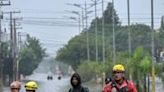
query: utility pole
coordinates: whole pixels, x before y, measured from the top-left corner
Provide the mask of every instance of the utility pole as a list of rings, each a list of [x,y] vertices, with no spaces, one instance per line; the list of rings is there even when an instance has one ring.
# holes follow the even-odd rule
[[[14,33],[13,37],[14,35],[13,40],[13,58],[14,56],[13,61],[13,68],[14,80],[17,80],[17,76],[15,75],[17,75],[16,71],[16,67],[17,55],[17,49],[16,51],[17,45],[17,41],[16,28],[16,19],[14,17],[13,22],[13,30],[14,28],[13,32],[14,30],[13,35]]]
[[[97,32],[97,0],[94,1],[95,5],[95,39],[96,51],[96,61],[98,61],[98,45]]]
[[[128,21],[128,42],[129,56],[129,61],[131,61],[131,36],[130,23],[130,2],[131,1],[127,0],[127,7]]]
[[[86,22],[85,20],[86,24],[86,28],[85,28],[87,35],[86,34],[87,38],[86,36],[87,40],[87,45],[86,43],[87,47],[87,57],[89,62],[90,60],[90,54],[89,41],[89,37],[88,26],[88,22],[87,9],[87,5],[86,0],[85,1],[85,14]]]
[[[95,26],[95,44],[96,56],[96,61],[98,61],[98,45],[97,32],[97,0],[90,0],[94,2],[95,10],[95,24],[94,22]]]
[[[20,54],[20,50],[22,49],[22,43],[21,34],[22,33],[18,32],[18,48],[17,46],[18,50],[17,53],[18,51],[17,56],[19,57],[17,57],[16,70],[16,78],[18,81],[19,78],[19,74],[20,76],[19,71],[19,66],[20,56],[19,58]]]
[[[113,62],[115,65],[116,61],[116,51],[115,38],[115,18],[114,5],[114,0],[112,0],[112,7],[113,7],[112,11],[112,15],[113,29]]]
[[[83,31],[85,27],[84,26],[85,22],[84,24],[84,10],[85,9],[81,8],[81,19],[82,27],[82,31]]]
[[[154,30],[155,32],[154,27],[154,0],[151,0],[151,23],[152,37],[152,92],[156,92],[156,88],[155,85],[156,87],[155,74],[155,65],[156,61],[154,49],[155,45],[154,47],[154,33],[155,35]]]
[[[15,76],[15,80],[19,80],[19,53],[18,49],[19,51],[18,47],[19,35],[17,37],[17,29],[21,29],[22,28],[18,28],[16,24],[16,20],[20,20],[15,18],[13,19],[14,25],[14,46],[13,44],[14,50],[14,66],[13,64],[14,68],[13,67],[15,74],[14,72]],[[18,37],[18,42],[17,40]]]
[[[14,50],[13,52],[14,48],[13,35],[13,17],[12,19],[13,14],[14,13],[10,12],[10,58],[12,61],[13,67],[12,71],[13,69],[12,73],[13,72],[12,76],[12,80],[13,82],[15,80],[14,71],[15,73],[14,69],[15,71],[14,60]]]
[[[19,50],[18,47],[19,49],[18,44],[17,38],[19,41],[19,34],[17,37],[17,29],[23,29],[19,27],[17,27],[17,20],[21,20],[21,18],[14,18],[13,21],[13,72],[14,78],[12,79],[17,80],[19,80]]]
[[[85,4],[83,8],[80,4],[73,4],[67,3],[67,5],[70,5],[80,8],[82,13],[82,19],[81,17],[82,21],[82,26],[84,31],[86,31],[86,39],[87,45],[86,43],[87,52],[86,50],[87,54],[87,61],[90,61],[90,53],[89,40],[88,26],[88,14],[93,12],[91,11],[86,11],[94,5],[90,5],[90,7],[87,7],[87,5],[86,0],[85,0]],[[86,20],[86,21],[85,22],[85,20]]]
[[[18,44],[17,47],[18,45],[17,49],[18,47],[18,51],[16,52],[18,52],[17,56],[18,56],[16,64],[16,79],[20,80],[18,79],[20,79],[19,74],[20,76],[19,69],[19,63],[21,58],[20,55],[20,51],[22,50],[23,46],[22,36],[23,37],[27,37],[28,34],[26,33],[19,32],[17,33],[18,37],[18,42],[17,40]],[[18,28],[16,29],[20,29],[22,28]]]
[[[105,25],[104,27],[105,23],[104,18],[104,0],[102,0],[102,54],[103,58],[102,56],[103,62],[104,67],[105,65],[105,36],[104,38],[105,31],[105,27],[104,29]],[[105,83],[105,81],[104,81],[106,77],[106,73],[104,71],[102,74],[103,83],[102,81],[102,87],[104,87]]]
[[[16,63],[16,54],[15,56],[16,52],[15,54],[16,42],[16,26],[15,28],[16,24],[16,19],[17,18],[13,19],[13,14],[20,13],[20,11],[13,11],[11,12],[4,12],[4,14],[10,14],[10,59],[12,60],[13,68],[12,81],[16,80],[16,73],[15,75],[16,71],[16,67],[15,69],[16,65],[15,66]]]
[[[3,81],[3,65],[2,52],[2,46],[1,48],[2,42],[2,38],[1,40],[2,36],[1,23],[1,18],[0,20],[0,90],[2,90],[3,84],[2,79]]]
[[[3,83],[3,61],[2,57],[3,59],[2,54],[2,46],[1,48],[2,42],[2,28],[1,21],[3,18],[2,12],[1,9],[2,6],[9,6],[10,5],[10,1],[8,1],[6,2],[5,0],[5,4],[3,0],[0,0],[0,15],[1,13],[0,18],[0,89],[1,91],[0,92],[3,90],[1,89],[3,85],[2,81]]]
[[[81,31],[81,20],[80,16],[81,17],[79,12],[78,18],[79,30],[79,35]]]
[[[15,80],[19,80],[19,53],[18,48],[17,37],[18,39],[17,34],[17,29],[22,29],[18,27],[17,28],[16,21],[20,19],[19,18],[15,18],[13,19],[14,25],[14,45],[13,43],[14,51],[14,59],[12,60],[14,60],[13,64],[14,62],[13,69],[15,75],[14,76]]]
[[[127,0],[127,11],[128,25],[128,49],[129,55],[128,60],[130,63],[131,59],[131,55],[132,51],[131,44],[131,35],[130,22],[130,0]],[[132,81],[131,69],[130,71],[130,75],[129,76]]]
[[[105,29],[104,26],[105,28],[104,24],[105,26],[104,17],[104,13],[103,15],[104,11],[104,0],[102,0],[102,53],[103,59],[103,63],[105,63],[105,37],[104,36],[105,32],[104,34]]]

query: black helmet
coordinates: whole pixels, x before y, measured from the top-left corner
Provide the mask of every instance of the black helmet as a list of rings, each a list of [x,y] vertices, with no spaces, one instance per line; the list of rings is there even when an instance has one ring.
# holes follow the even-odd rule
[[[112,78],[110,77],[106,77],[105,80],[105,84],[107,84],[112,81]]]

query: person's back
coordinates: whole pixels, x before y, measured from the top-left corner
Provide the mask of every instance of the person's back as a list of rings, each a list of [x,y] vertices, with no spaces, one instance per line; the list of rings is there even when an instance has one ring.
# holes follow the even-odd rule
[[[68,92],[89,92],[89,89],[85,87],[84,88],[81,84],[81,79],[79,75],[80,74],[74,73],[71,78],[70,82],[72,86],[72,88],[70,88]]]

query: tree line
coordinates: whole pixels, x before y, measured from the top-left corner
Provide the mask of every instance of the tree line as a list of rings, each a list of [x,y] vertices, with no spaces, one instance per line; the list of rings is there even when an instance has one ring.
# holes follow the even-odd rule
[[[28,75],[32,74],[33,70],[37,68],[38,64],[40,63],[44,56],[46,56],[45,51],[46,49],[43,48],[40,42],[37,38],[33,37],[31,37],[28,35],[27,34],[27,38],[26,40],[22,46],[22,49],[20,49],[17,60],[19,69],[19,75],[21,74],[25,76]],[[13,64],[13,59],[11,55],[10,46],[10,42],[3,42],[1,45],[2,49],[1,47],[3,53],[2,54],[3,66],[1,66],[3,69],[3,84],[8,85],[9,85],[9,83],[13,81],[13,78],[15,74],[15,71],[13,70],[14,62]]]
[[[152,31],[150,26],[143,24],[135,23],[137,24],[132,24],[129,26],[125,26],[121,25],[121,21],[119,20],[119,16],[113,8],[112,3],[109,3],[106,9],[103,14],[105,22],[105,27],[104,25],[105,31],[105,64],[103,63],[102,44],[103,40],[102,39],[102,17],[98,17],[95,19],[93,19],[89,28],[87,31],[84,31],[80,34],[72,38],[63,48],[59,49],[56,58],[59,61],[72,65],[81,75],[85,82],[86,81],[90,80],[93,78],[99,75],[101,76],[101,73],[104,72],[108,75],[112,74],[113,59],[112,61],[113,55],[113,33],[113,29],[112,14],[114,14],[115,24],[115,32],[116,54],[116,62],[119,63],[124,64],[126,68],[126,73],[128,77],[134,79],[137,85],[139,90],[142,92],[144,90],[145,84],[144,86],[146,76],[151,76],[152,61],[151,56],[151,39]],[[155,55],[157,63],[155,64],[156,70],[156,75],[161,77],[164,80],[162,73],[164,72],[164,64],[158,62],[162,62],[160,60],[160,53],[164,48],[164,22],[162,19],[161,22],[161,26],[160,28],[155,30]],[[95,22],[97,19],[98,29],[98,36],[97,34],[98,42],[98,62],[96,62],[95,33]],[[130,61],[129,62],[128,43],[128,30],[132,31],[131,32],[131,38],[132,52],[130,57]],[[87,45],[86,36],[88,30],[89,36],[90,60],[88,63],[87,58],[87,48],[86,43]],[[139,83],[143,84],[144,85],[139,85]]]

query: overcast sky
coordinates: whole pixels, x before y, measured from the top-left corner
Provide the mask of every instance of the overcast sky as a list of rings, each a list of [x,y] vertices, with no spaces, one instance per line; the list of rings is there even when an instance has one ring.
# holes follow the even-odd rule
[[[13,10],[20,10],[22,14],[17,14],[14,16],[18,16],[23,17],[23,20],[22,25],[23,29],[18,31],[29,33],[31,35],[36,37],[41,40],[42,45],[46,48],[48,53],[54,53],[62,46],[67,43],[68,40],[79,33],[77,23],[66,18],[71,16],[76,17],[76,15],[74,15],[65,11],[66,10],[71,10],[79,11],[81,10],[75,7],[66,5],[66,3],[75,3],[84,5],[84,0],[11,0],[11,6],[7,8],[3,8],[4,11]],[[131,22],[134,23],[138,22],[139,23],[145,24],[145,23],[149,25],[151,20],[150,19],[150,1],[152,0],[130,0],[130,6]],[[125,25],[127,24],[127,12],[126,1],[128,0],[114,0],[115,4],[115,8],[120,18],[121,22]],[[155,28],[159,28],[161,15],[164,15],[164,0],[154,0],[155,16]],[[100,17],[101,15],[101,4],[99,4],[98,7],[98,13]],[[105,2],[105,9],[106,7],[107,2],[111,1],[113,0],[104,0]],[[91,0],[87,0],[87,3],[90,4],[92,3]],[[91,16],[90,20],[94,18],[92,17]],[[90,15],[94,17],[94,14]],[[98,1],[101,2],[100,0]]]

